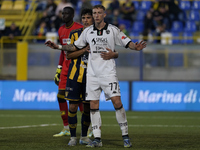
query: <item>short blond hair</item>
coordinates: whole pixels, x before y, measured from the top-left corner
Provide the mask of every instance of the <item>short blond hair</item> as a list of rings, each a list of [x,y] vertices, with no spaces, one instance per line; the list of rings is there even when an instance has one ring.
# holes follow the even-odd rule
[[[98,9],[99,8],[104,10],[105,11],[106,10],[104,6],[102,5],[97,5],[93,6],[93,9]]]

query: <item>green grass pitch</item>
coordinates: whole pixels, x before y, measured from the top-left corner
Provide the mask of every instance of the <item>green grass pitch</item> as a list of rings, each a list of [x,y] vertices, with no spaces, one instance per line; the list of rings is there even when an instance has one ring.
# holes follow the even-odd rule
[[[133,112],[129,111],[127,114],[129,129],[129,134],[133,147],[129,149],[140,150],[200,150],[200,112]],[[95,149],[93,148],[87,148],[83,145],[78,145],[74,147],[67,146],[70,136],[60,137],[53,137],[53,135],[61,131],[63,127],[59,111],[42,111],[20,110],[0,110],[0,150],[76,150]],[[106,150],[120,150],[124,149],[120,130],[115,117],[115,112],[107,112],[101,111],[102,121],[102,137],[103,147],[97,149]],[[80,111],[78,114],[78,120],[77,137],[80,138]]]

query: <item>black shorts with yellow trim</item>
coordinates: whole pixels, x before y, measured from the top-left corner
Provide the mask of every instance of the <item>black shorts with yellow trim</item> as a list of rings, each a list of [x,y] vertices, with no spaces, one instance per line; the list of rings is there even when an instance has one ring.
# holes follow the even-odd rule
[[[69,79],[67,79],[66,89],[65,94],[65,99],[69,101],[71,102],[69,103],[78,103],[82,102],[85,103],[89,103],[89,101],[85,101],[86,85],[86,83],[80,83],[76,81]]]

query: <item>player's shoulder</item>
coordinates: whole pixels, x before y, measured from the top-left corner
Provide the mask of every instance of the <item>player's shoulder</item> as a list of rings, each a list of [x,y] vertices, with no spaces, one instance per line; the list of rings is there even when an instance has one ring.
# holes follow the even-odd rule
[[[58,32],[63,31],[61,30],[65,29],[65,24],[63,24],[63,25],[59,27]]]
[[[119,31],[120,29],[116,26],[112,24],[108,24],[108,30],[110,27],[110,29]]]
[[[78,27],[78,25],[81,29],[83,26],[83,25],[77,22],[74,22],[74,25]]]
[[[83,31],[83,27],[81,28],[75,29],[70,32],[70,34],[74,34],[78,32],[82,32]]]
[[[84,32],[87,32],[93,30],[94,25],[92,25],[88,26],[88,27],[84,29]]]

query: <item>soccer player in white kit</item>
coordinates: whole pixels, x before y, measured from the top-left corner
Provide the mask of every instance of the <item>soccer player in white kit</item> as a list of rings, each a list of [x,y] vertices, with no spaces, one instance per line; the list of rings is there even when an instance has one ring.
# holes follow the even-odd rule
[[[67,51],[73,51],[81,49],[88,44],[90,45],[90,51],[89,55],[87,71],[86,88],[86,100],[90,100],[90,110],[91,120],[93,132],[95,138],[93,142],[86,147],[102,147],[101,134],[101,118],[99,108],[99,101],[100,95],[103,90],[107,99],[111,99],[111,100],[116,111],[116,118],[122,132],[122,136],[124,144],[124,147],[131,147],[132,145],[129,138],[128,133],[128,126],[125,109],[123,108],[118,80],[116,73],[116,67],[114,59],[107,60],[103,60],[102,57],[108,50],[106,49],[108,48],[114,51],[115,45],[123,46],[124,47],[139,51],[146,47],[146,42],[143,41],[139,42],[133,43],[130,38],[129,38],[115,26],[104,22],[105,15],[105,7],[101,5],[95,5],[93,8],[93,16],[95,24],[90,26],[83,31],[78,40],[74,42],[74,44],[63,46],[60,45],[58,46],[51,42],[50,41],[45,43],[48,46],[55,49],[59,49]]]

